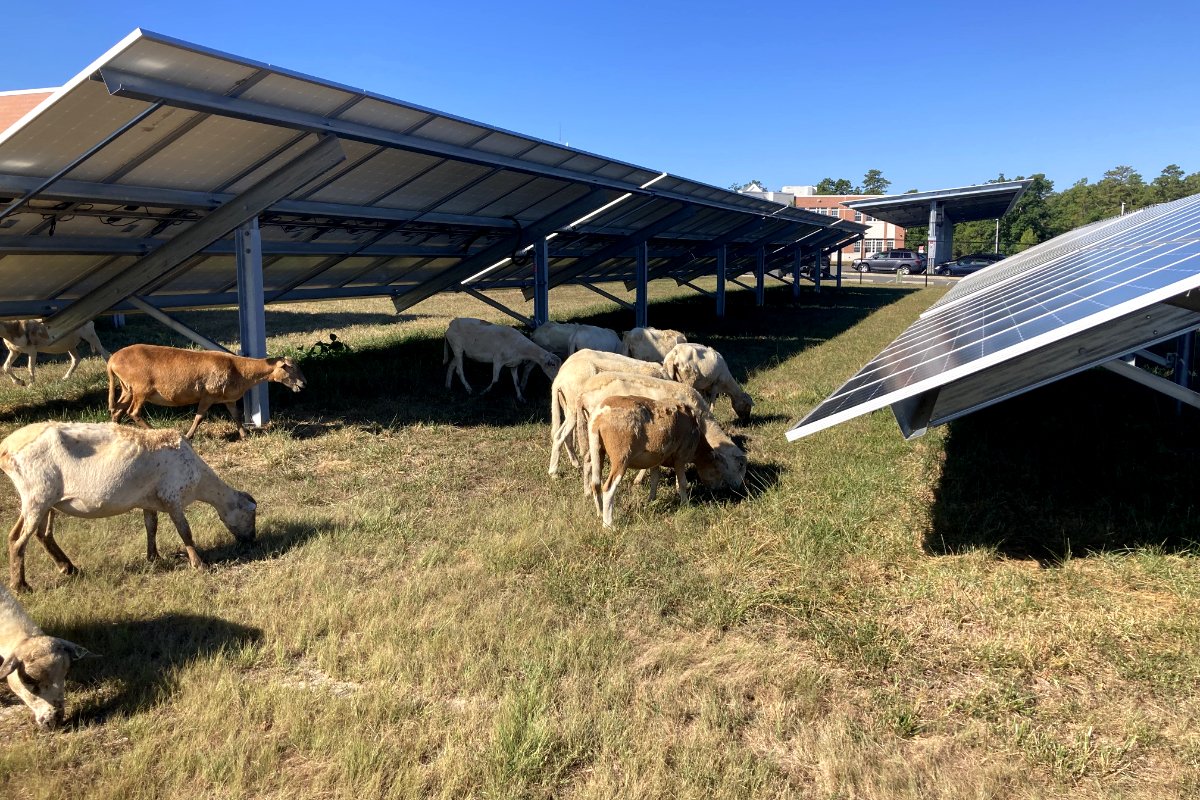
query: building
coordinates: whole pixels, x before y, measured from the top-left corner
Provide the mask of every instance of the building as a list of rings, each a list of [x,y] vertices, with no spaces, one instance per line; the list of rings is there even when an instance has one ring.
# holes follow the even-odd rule
[[[789,206],[794,205],[794,196],[786,191],[787,187],[781,192],[770,191],[756,182],[751,182],[749,185],[739,191],[739,193],[751,195],[759,198]]]
[[[49,89],[39,89],[36,90],[0,91],[0,132],[5,131],[51,94],[55,90]]]
[[[782,191],[793,196],[795,206],[805,210],[868,225],[868,230],[863,240],[843,249],[843,259],[853,259],[884,250],[905,247],[905,229],[846,207],[841,203],[877,197],[873,195],[817,195],[814,186],[784,186]]]

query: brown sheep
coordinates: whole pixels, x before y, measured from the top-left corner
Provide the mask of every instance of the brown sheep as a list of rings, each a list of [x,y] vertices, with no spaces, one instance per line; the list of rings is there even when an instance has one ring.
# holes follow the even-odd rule
[[[689,501],[686,467],[698,459],[711,461],[712,456],[703,438],[693,409],[682,403],[654,400],[646,397],[617,395],[606,397],[595,408],[588,421],[589,457],[590,473],[587,477],[587,486],[602,517],[604,527],[611,527],[616,489],[626,470],[632,468],[650,471],[650,499],[655,498],[661,465],[673,467],[681,502],[686,505]],[[611,463],[609,475],[601,488],[601,468],[606,453]]]
[[[150,427],[140,415],[145,403],[174,407],[196,404],[197,408],[193,423],[184,436],[191,440],[211,405],[220,403],[225,406],[237,425],[240,439],[248,434],[235,404],[252,387],[264,381],[278,382],[298,393],[306,386],[306,378],[291,358],[252,358],[211,351],[201,351],[135,343],[112,354],[107,367],[109,382],[108,403],[113,422],[119,422],[125,413],[142,427]],[[121,389],[120,398],[115,397],[118,383]]]

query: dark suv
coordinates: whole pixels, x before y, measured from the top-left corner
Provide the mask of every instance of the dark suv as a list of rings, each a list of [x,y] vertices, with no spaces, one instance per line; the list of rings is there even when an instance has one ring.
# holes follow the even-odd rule
[[[858,261],[854,264],[854,268],[861,272],[892,272],[902,274],[923,274],[926,268],[925,257],[911,250],[903,249],[894,249],[879,252]]]
[[[967,275],[992,265],[1005,258],[1001,254],[974,253],[958,257],[953,260],[938,264],[934,271],[938,275]]]

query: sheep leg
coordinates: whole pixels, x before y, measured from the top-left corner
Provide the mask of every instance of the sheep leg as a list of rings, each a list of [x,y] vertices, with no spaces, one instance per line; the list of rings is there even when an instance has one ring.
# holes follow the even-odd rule
[[[557,475],[561,451],[565,448],[568,455],[574,466],[579,466],[579,462],[572,451],[568,441],[574,433],[574,418],[568,414],[564,416],[562,423],[556,429],[552,428],[554,434],[552,438],[551,455],[549,470],[549,475]]]
[[[688,505],[690,501],[689,487],[686,475],[686,463],[678,463],[674,465],[677,489],[679,494],[681,505]]]
[[[62,379],[63,380],[68,380],[72,375],[80,362],[80,360],[75,349],[73,348],[67,351],[67,353],[70,359],[70,364]]]
[[[17,377],[14,373],[12,367],[14,363],[19,356],[19,351],[14,350],[10,350],[2,368],[3,372],[8,375],[13,382],[18,386],[26,386],[25,382]]]
[[[461,349],[454,349],[454,355],[451,367],[455,369],[468,394],[472,394],[473,390],[466,378],[463,367],[463,354]],[[451,382],[451,376],[448,371],[447,382],[447,388],[450,388]]]
[[[481,396],[489,392],[496,384],[498,382],[500,373],[504,365],[501,362],[495,361],[492,363],[493,371],[492,382],[480,393]]]
[[[610,468],[610,472],[603,488],[603,527],[612,528],[613,509],[615,504],[615,496],[618,485],[624,473],[625,465],[617,461],[613,461]]]
[[[530,376],[535,366],[535,362],[526,362],[522,364],[521,373],[520,391],[521,389],[522,393],[525,389]]]
[[[101,344],[96,334],[92,333],[91,335],[83,335],[80,337],[87,341],[93,353],[100,356],[106,363],[111,355]]]
[[[176,506],[168,510],[169,515],[177,530],[184,545],[190,565],[195,569],[204,569],[205,563],[196,550],[192,538],[190,526],[181,507]]]
[[[23,508],[21,515],[14,526],[10,531],[8,545],[10,572],[10,587],[15,592],[31,591],[25,577],[24,552],[29,539],[43,524],[44,517],[48,510],[37,515],[32,524],[26,521],[31,517],[27,508]]]
[[[585,496],[590,494],[594,502],[598,515],[603,516],[603,507],[601,497],[601,467],[604,455],[603,444],[598,430],[590,426],[589,430],[588,465],[583,471]]]
[[[236,401],[223,404],[237,427],[239,439],[245,439],[248,435],[248,431],[244,424],[242,415],[239,412]]]
[[[131,419],[141,427],[149,429],[151,427],[141,415],[141,411],[145,402],[144,398],[132,397],[126,410],[126,412]],[[120,405],[120,401],[118,401],[118,406]]]
[[[649,482],[650,486],[649,491],[649,499],[652,503],[656,498],[661,472],[660,468],[656,466],[649,469]]]
[[[160,557],[156,545],[156,540],[158,525],[158,515],[155,511],[144,510],[144,520],[147,536],[147,561],[152,562],[158,561]]]
[[[519,384],[518,381],[518,367],[514,364],[510,369],[511,374],[518,401],[524,403],[525,399],[522,393],[523,383]]]
[[[206,399],[202,399],[198,404],[196,413],[192,424],[188,431],[184,434],[184,438],[191,440],[194,436],[201,422],[205,416],[213,401]]]
[[[35,349],[28,353],[28,362],[27,366],[29,374],[29,383],[30,385],[34,384],[36,380],[35,371],[37,356],[37,350]]]
[[[36,533],[37,538],[47,552],[56,563],[61,574],[68,575],[73,575],[77,573],[77,569],[59,546],[54,538],[53,533],[55,515],[52,509],[46,514],[46,523],[44,529],[39,529]]]

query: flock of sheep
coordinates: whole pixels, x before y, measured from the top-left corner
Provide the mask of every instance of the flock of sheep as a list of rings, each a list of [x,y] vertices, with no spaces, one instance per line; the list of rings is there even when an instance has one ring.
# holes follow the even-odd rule
[[[11,590],[27,592],[23,554],[30,537],[38,540],[64,575],[77,570],[53,538],[54,512],[85,518],[108,517],[139,509],[144,513],[148,560],[157,560],[156,534],[159,512],[168,514],[179,533],[192,568],[203,568],[184,511],[196,500],[211,505],[237,541],[255,540],[256,502],[251,495],[227,485],[188,444],[211,405],[224,404],[245,436],[235,403],[255,384],[272,380],[299,392],[307,383],[298,366],[288,358],[253,359],[224,353],[135,344],[107,355],[90,322],[52,344],[43,322],[0,322],[10,355],[2,370],[22,386],[10,368],[18,355],[28,353],[31,382],[37,351],[70,354],[68,377],[78,364],[77,344],[84,340],[107,361],[111,423],[40,422],[20,428],[0,442],[0,469],[9,476],[20,497],[21,511],[8,539]],[[520,401],[531,370],[539,366],[552,381],[550,475],[558,474],[561,450],[583,471],[585,495],[592,497],[605,527],[611,526],[616,488],[627,469],[649,471],[650,499],[654,499],[662,466],[673,468],[681,502],[688,503],[687,467],[694,464],[701,481],[710,488],[742,486],[747,469],[747,456],[717,423],[711,407],[720,394],[728,395],[739,418],[748,420],[753,402],[733,378],[723,357],[715,349],[688,342],[679,332],[636,327],[622,337],[610,330],[589,325],[545,323],[528,338],[513,328],[466,317],[452,320],[445,335],[446,389],[456,374],[471,393],[463,368],[463,357],[492,364],[492,388],[507,365]],[[39,727],[50,728],[63,720],[66,674],[72,662],[89,654],[84,647],[43,633],[9,592],[0,587],[0,675],[32,712]],[[152,430],[140,414],[145,403],[169,406],[198,405],[189,431]],[[126,414],[141,428],[115,425]],[[608,478],[601,484],[604,457],[611,464]]]

